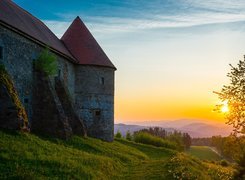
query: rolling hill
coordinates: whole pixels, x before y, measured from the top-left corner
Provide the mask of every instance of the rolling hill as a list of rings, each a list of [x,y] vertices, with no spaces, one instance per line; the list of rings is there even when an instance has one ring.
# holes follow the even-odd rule
[[[223,158],[221,157],[209,147],[205,146],[191,146],[189,150],[186,152],[189,154],[203,160],[211,160],[215,161],[220,160]]]
[[[158,148],[153,146],[135,143],[121,139],[116,139],[113,143],[104,142],[99,139],[75,137],[66,141],[58,139],[38,136],[33,134],[0,130],[0,179],[182,179],[220,179],[224,180],[230,178],[234,170],[230,167],[226,168],[218,165],[201,161],[186,154],[177,152],[166,148]]]

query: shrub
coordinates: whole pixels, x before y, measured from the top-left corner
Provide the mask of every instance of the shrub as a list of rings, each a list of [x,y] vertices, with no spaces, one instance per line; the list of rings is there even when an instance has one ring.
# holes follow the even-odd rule
[[[57,58],[54,54],[50,53],[50,52],[47,48],[41,52],[39,56],[35,62],[35,66],[36,70],[43,72],[45,75],[46,76],[51,76],[57,74],[57,69],[58,71],[57,64]]]
[[[229,163],[225,160],[224,159],[220,161],[220,165],[225,167],[229,166]]]
[[[131,131],[127,131],[126,135],[126,139],[130,141],[132,141],[132,136],[130,132]]]
[[[167,132],[166,129],[158,127],[152,127],[144,129],[137,131],[139,132],[143,132],[148,133],[154,136],[159,137],[172,142],[176,144],[179,151],[183,151],[189,149],[191,144],[191,138],[189,134],[188,133],[184,133],[174,130],[176,131],[171,132]]]
[[[120,131],[118,130],[115,136],[117,138],[122,138],[122,135]]]
[[[163,147],[167,148],[174,149],[176,150],[177,148],[176,144],[167,140],[165,140],[161,138],[154,136],[148,133],[143,132],[139,132],[134,134],[134,141],[138,143],[140,143],[152,145],[158,147]]]

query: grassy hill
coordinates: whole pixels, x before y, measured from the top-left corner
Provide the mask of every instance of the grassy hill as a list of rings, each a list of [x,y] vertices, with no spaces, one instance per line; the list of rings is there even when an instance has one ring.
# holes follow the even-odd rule
[[[209,147],[205,146],[192,146],[189,148],[191,149],[186,152],[191,155],[201,159],[204,160],[208,160],[212,161],[211,160],[215,161],[223,159],[219,156],[219,155],[210,149]]]
[[[30,134],[18,132],[13,132],[0,130],[0,179],[63,179],[182,179],[220,179],[224,180],[230,178],[233,172],[231,167],[224,167],[213,164],[203,162],[188,155],[164,148],[158,148],[153,146],[140,144],[119,139],[111,143],[104,142],[96,139],[75,137],[67,141],[51,138],[46,138]]]

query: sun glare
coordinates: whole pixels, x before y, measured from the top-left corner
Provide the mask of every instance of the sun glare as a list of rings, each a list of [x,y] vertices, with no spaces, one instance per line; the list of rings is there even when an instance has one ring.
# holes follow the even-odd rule
[[[222,114],[223,113],[227,113],[229,111],[228,102],[226,101],[225,100],[221,109]]]

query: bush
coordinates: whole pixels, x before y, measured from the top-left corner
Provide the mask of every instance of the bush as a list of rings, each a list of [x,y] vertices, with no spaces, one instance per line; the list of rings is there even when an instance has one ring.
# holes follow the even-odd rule
[[[57,58],[54,54],[50,53],[50,52],[47,48],[41,52],[38,58],[35,62],[35,66],[36,70],[43,72],[46,76],[49,76],[56,75],[58,70],[57,63]]]
[[[148,133],[143,132],[139,132],[134,134],[134,140],[135,142],[140,143],[152,145],[158,147],[163,147],[172,149],[177,150],[177,148],[176,144],[167,140],[165,140],[161,138],[154,136]]]
[[[126,135],[126,139],[130,141],[132,141],[132,136],[130,132],[131,131],[127,131]]]
[[[224,159],[220,161],[220,165],[225,167],[229,166],[229,163],[225,160]]]
[[[122,138],[122,135],[120,131],[118,130],[115,136],[117,138]]]

